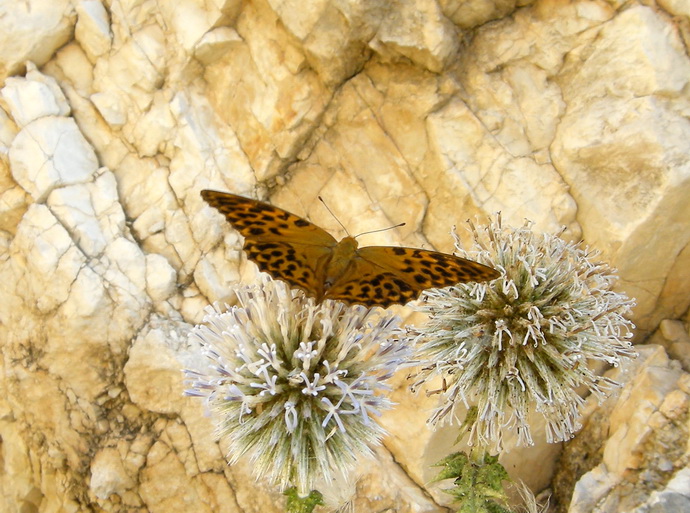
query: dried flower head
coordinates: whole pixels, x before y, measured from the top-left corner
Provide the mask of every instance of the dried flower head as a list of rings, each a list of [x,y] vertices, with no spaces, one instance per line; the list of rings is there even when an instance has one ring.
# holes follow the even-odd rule
[[[202,325],[196,326],[189,338],[199,343],[210,364],[207,371],[185,371],[192,385],[186,394],[205,398],[217,423],[219,436],[227,439],[231,464],[244,454],[249,454],[258,478],[265,476],[285,490],[288,485],[296,486],[300,495],[306,496],[318,480],[329,482],[338,471],[347,471],[360,454],[371,454],[370,446],[380,441],[384,429],[371,419],[392,404],[382,393],[388,389],[386,382],[409,354],[407,347],[400,343],[399,319],[392,315],[334,301],[316,304],[299,292],[289,290],[283,282],[268,280],[260,286],[243,288],[237,292],[238,305],[222,313],[209,307]]]
[[[550,234],[534,235],[528,222],[520,229],[502,227],[500,217],[480,231],[471,224],[475,247],[470,251],[462,250],[456,235],[456,246],[461,255],[484,263],[502,271],[503,275],[490,283],[461,284],[450,288],[429,291],[418,309],[431,315],[428,325],[411,330],[418,347],[418,358],[426,362],[412,387],[417,387],[436,377],[443,377],[442,402],[429,419],[432,424],[455,417],[455,406],[473,401],[476,405],[476,418],[468,418],[471,445],[493,446],[502,450],[504,429],[518,434],[517,445],[533,445],[528,418],[531,406],[546,419],[548,442],[567,440],[579,429],[578,410],[583,401],[576,391],[576,387],[585,386],[602,400],[617,383],[598,375],[586,364],[598,359],[614,366],[635,354],[629,341],[633,324],[623,317],[634,303],[623,294],[610,290],[617,277],[606,264],[594,262],[595,253]]]

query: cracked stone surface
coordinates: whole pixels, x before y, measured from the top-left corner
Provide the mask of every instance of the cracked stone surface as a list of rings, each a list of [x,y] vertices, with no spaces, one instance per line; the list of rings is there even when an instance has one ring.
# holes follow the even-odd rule
[[[452,251],[451,228],[473,218],[501,211],[505,223],[520,225],[528,217],[538,230],[560,231],[597,249],[621,273],[618,288],[638,300],[634,315],[641,356],[632,367],[612,371],[627,386],[604,405],[587,405],[583,433],[563,450],[535,436],[537,445],[502,456],[511,476],[524,480],[534,491],[551,490],[558,512],[679,511],[690,502],[688,433],[690,262],[690,59],[690,7],[680,0],[666,0],[657,4],[592,1],[327,0],[177,1],[28,0],[0,5],[0,439],[0,510],[8,512],[281,512],[282,496],[253,479],[246,460],[230,467],[199,402],[182,396],[181,369],[193,364],[185,338],[210,301],[233,301],[233,288],[256,278],[257,268],[242,255],[240,238],[199,198],[199,189],[213,188],[266,199],[308,218],[340,237],[345,232],[316,199],[320,194],[351,234],[406,222],[405,227],[362,237],[361,244],[406,245]],[[451,506],[430,466],[453,449],[457,428],[428,429],[420,412],[433,408],[436,398],[410,395],[403,374],[392,398],[400,405],[380,420],[390,433],[372,461],[361,462],[354,511],[441,512]]]

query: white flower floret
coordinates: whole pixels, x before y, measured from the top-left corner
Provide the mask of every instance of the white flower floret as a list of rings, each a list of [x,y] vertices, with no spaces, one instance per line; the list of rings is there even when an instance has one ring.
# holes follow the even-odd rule
[[[623,294],[611,290],[617,276],[606,264],[592,262],[597,254],[550,234],[534,235],[528,223],[519,229],[501,227],[500,217],[481,231],[472,226],[475,245],[471,251],[463,251],[456,236],[456,247],[461,255],[501,270],[503,275],[490,283],[461,284],[445,289],[427,291],[418,309],[430,315],[428,325],[410,330],[418,349],[416,358],[424,363],[413,387],[418,387],[439,376],[443,377],[442,402],[429,419],[432,424],[455,418],[455,406],[471,403],[477,405],[477,417],[470,425],[470,443],[503,449],[503,433],[509,430],[518,434],[517,445],[533,444],[527,416],[532,408],[546,419],[548,442],[567,440],[580,428],[578,408],[584,402],[575,390],[583,385],[602,400],[616,383],[597,375],[586,363],[597,360],[616,365],[635,354],[629,341],[634,327],[625,317],[634,303]]]
[[[389,388],[385,383],[402,363],[406,363],[410,350],[400,340],[399,318],[382,312],[329,300],[317,305],[300,292],[290,291],[282,281],[266,281],[259,287],[248,287],[237,291],[239,305],[222,312],[209,307],[203,323],[195,328],[189,338],[193,345],[197,345],[209,361],[208,368],[185,371],[191,387],[186,394],[205,398],[217,423],[219,436],[227,439],[231,464],[247,453],[258,476],[265,476],[282,488],[295,485],[299,493],[306,496],[319,479],[329,481],[339,472],[347,472],[359,455],[371,454],[371,446],[379,442],[384,430],[370,417],[392,406],[384,394]]]

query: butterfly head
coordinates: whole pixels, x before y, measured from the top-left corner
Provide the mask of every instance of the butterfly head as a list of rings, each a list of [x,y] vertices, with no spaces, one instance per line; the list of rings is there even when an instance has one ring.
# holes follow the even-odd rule
[[[346,236],[338,242],[336,251],[339,247],[341,252],[349,254],[354,252],[358,247],[358,242],[355,237],[351,236]]]

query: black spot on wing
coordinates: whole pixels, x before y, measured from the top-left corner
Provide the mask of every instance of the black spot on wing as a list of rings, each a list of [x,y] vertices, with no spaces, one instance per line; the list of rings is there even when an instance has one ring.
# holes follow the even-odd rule
[[[413,299],[417,298],[422,289],[418,289],[412,286],[392,273],[379,273],[365,276],[356,281],[352,281],[345,284],[337,285],[326,292],[325,299],[335,299],[351,304],[361,304],[371,307],[376,306],[387,307],[394,304],[404,304]]]
[[[367,263],[359,268],[376,271],[366,273],[358,279],[369,284],[369,288],[355,284],[352,290],[345,290],[337,287],[333,290],[328,292],[327,297],[344,296],[344,301],[351,296],[355,302],[367,305],[388,306],[392,304],[403,304],[419,297],[422,291],[432,288],[439,288],[471,281],[485,281],[498,277],[499,273],[488,266],[452,255],[412,248],[380,247],[367,247],[358,249],[357,256]]]
[[[253,261],[261,270],[269,274],[274,278],[287,282],[290,286],[302,289],[309,295],[316,295],[317,281],[313,264],[300,255],[287,244],[279,242],[263,242],[246,239],[244,249],[249,259]]]
[[[329,233],[303,218],[267,203],[224,192],[208,190],[203,190],[200,195],[207,203],[218,210],[234,228],[245,237],[250,237],[266,239],[277,239],[311,245],[333,247],[337,242]],[[263,233],[258,232],[257,227],[265,229]]]
[[[426,252],[422,256],[422,262],[429,262],[429,265],[422,265],[422,270],[433,282],[433,287],[441,287],[475,281],[479,282],[491,280],[497,278],[501,273],[489,267],[474,261],[448,254],[433,252]]]
[[[483,264],[449,254],[413,248],[383,247],[366,247],[358,250],[358,255],[362,258],[385,271],[390,272],[401,278],[414,288],[435,288],[473,281],[485,281],[497,278],[500,274],[495,270]]]

